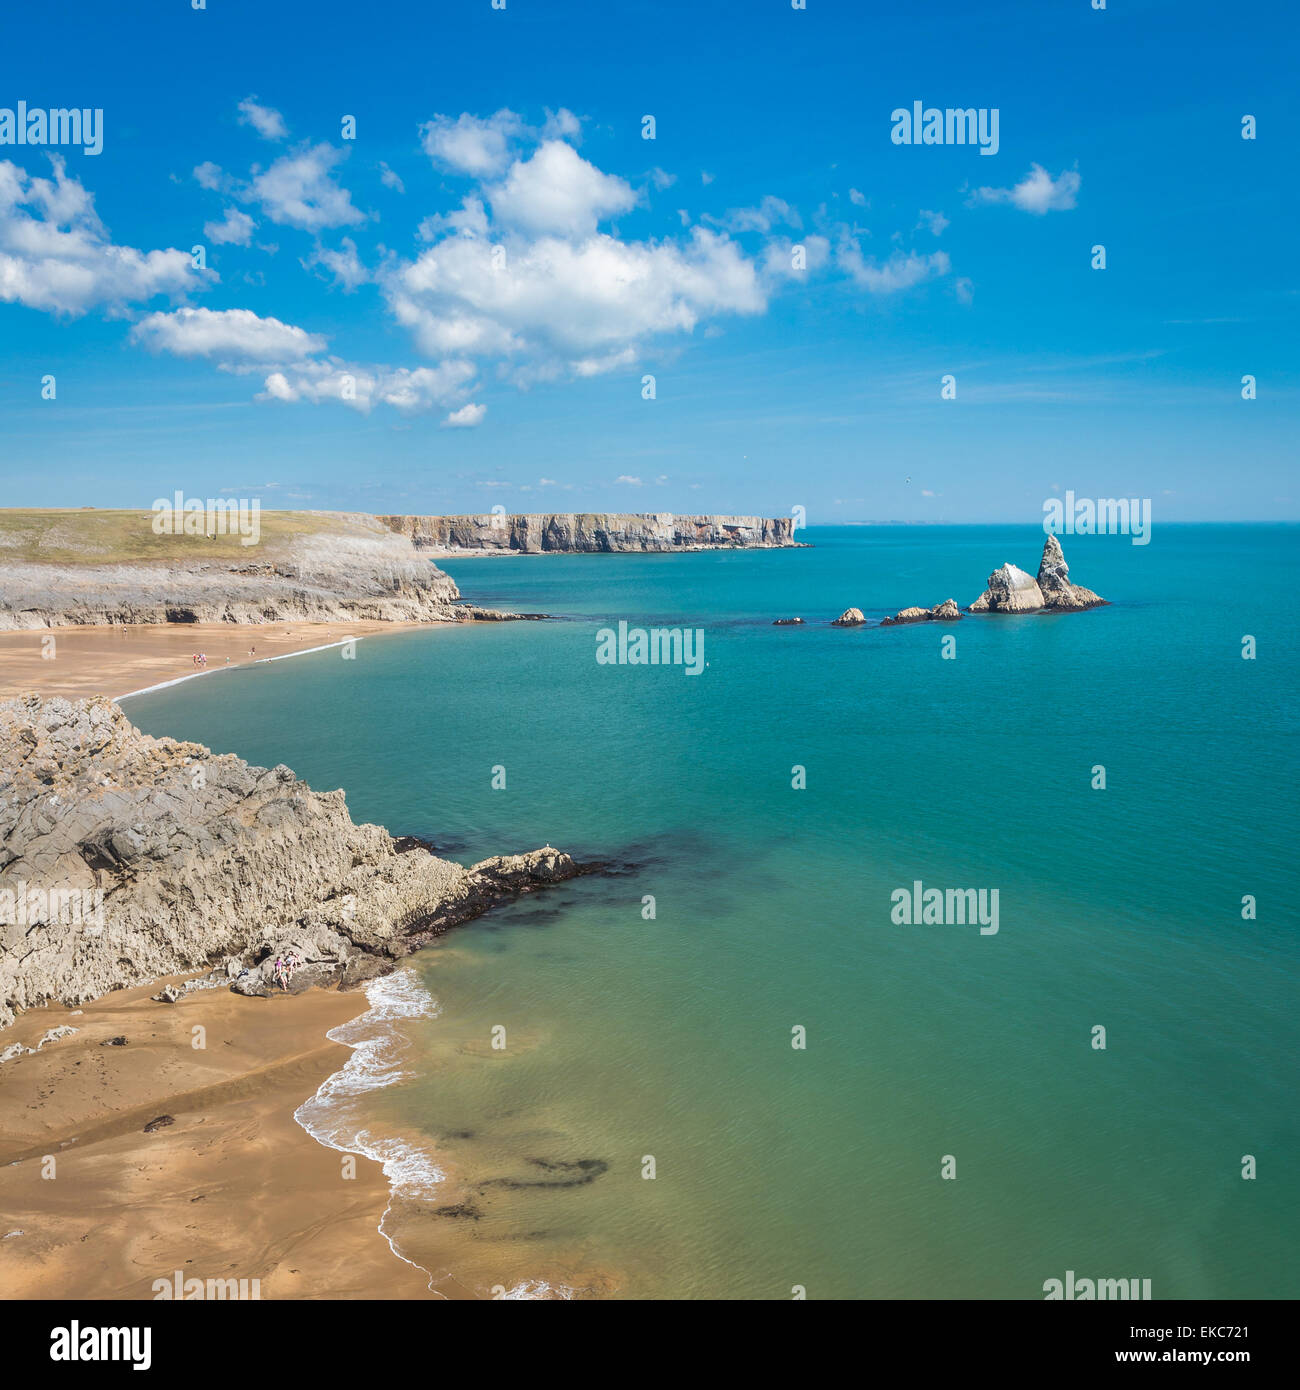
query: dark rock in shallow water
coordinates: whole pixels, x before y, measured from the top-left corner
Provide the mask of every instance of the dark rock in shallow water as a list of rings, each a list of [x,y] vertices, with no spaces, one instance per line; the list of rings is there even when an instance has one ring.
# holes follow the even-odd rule
[[[778,626],[797,625],[802,625],[805,620],[801,617],[783,618],[775,620],[772,625]]]
[[[913,607],[902,610],[892,617],[882,619],[881,625],[886,626],[931,621],[959,621],[961,616],[958,607],[953,599],[948,599],[932,608]]]

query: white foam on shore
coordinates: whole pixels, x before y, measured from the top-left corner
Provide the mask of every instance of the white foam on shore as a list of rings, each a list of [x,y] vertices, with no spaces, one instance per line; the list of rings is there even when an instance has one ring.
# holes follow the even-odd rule
[[[117,703],[129,698],[176,686],[182,683],[220,672],[246,668],[253,665],[266,664],[316,652],[328,650],[343,646],[349,642],[362,641],[367,634],[359,634],[353,637],[293,652],[229,664],[224,664],[159,683],[112,698]]]
[[[432,1289],[433,1272],[404,1256],[385,1226],[396,1197],[433,1197],[444,1176],[428,1152],[402,1138],[373,1136],[361,1126],[352,1100],[394,1084],[410,1074],[401,1063],[411,1044],[400,1029],[402,1020],[437,1017],[438,1004],[421,984],[414,971],[408,968],[369,982],[364,989],[371,1008],[359,1017],[326,1033],[329,1039],[352,1048],[352,1053],[342,1069],[325,1079],[314,1096],[299,1107],[293,1118],[319,1143],[340,1152],[351,1153],[379,1163],[389,1184],[390,1198],[377,1228],[396,1256],[426,1274]]]
[[[389,1184],[389,1200],[377,1228],[395,1256],[427,1275],[430,1290],[438,1274],[404,1255],[386,1226],[394,1201],[399,1198],[433,1199],[445,1177],[429,1152],[417,1144],[396,1136],[374,1136],[362,1126],[353,1101],[399,1082],[412,1074],[402,1062],[411,1045],[401,1026],[404,1020],[437,1017],[441,1008],[409,966],[369,982],[364,988],[371,1008],[357,1018],[326,1033],[328,1038],[353,1049],[343,1068],[325,1079],[314,1096],[296,1109],[294,1119],[323,1146],[378,1162]],[[525,1279],[497,1297],[502,1300],[532,1300],[554,1295],[571,1299],[573,1291],[538,1279]]]

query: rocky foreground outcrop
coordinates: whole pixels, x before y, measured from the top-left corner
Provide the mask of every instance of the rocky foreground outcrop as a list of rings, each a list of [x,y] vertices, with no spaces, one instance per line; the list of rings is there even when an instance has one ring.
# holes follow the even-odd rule
[[[444,550],[493,550],[529,553],[562,552],[600,553],[621,552],[660,552],[730,548],[783,548],[802,544],[793,540],[793,519],[744,516],[597,513],[593,514],[541,514],[442,516],[382,516],[377,519],[396,532],[409,538],[417,548]]]
[[[28,697],[0,703],[0,1028],[19,1011],[50,999],[72,1005],[162,976],[213,967],[241,993],[267,993],[274,958],[295,949],[305,963],[294,978],[294,990],[317,984],[349,985],[387,971],[401,957],[433,937],[509,898],[565,880],[583,871],[569,856],[551,848],[485,860],[467,869],[418,847],[405,848],[378,825],[352,823],[341,791],[316,792],[285,766],[265,770],[194,744],[145,736],[110,701]]]
[[[267,533],[249,547],[219,547],[200,534],[160,550],[167,558],[149,559],[150,514],[137,513],[136,534],[126,531],[131,559],[112,552],[99,561],[76,526],[77,513],[68,520],[50,520],[20,547],[0,548],[0,631],[91,624],[330,622],[357,620],[408,622],[460,621],[477,615],[455,605],[461,596],[454,581],[416,551],[411,542],[367,515],[302,513],[299,532],[271,530],[273,514],[266,515]],[[52,555],[78,551],[76,562],[41,557],[48,536]]]
[[[1078,610],[1104,605],[1109,602],[1092,591],[1069,582],[1069,570],[1058,539],[1053,535],[1048,535],[1036,579],[1009,562],[989,576],[987,590],[970,606],[969,611],[1015,613],[1046,611]]]
[[[950,598],[929,609],[922,607],[911,607],[901,610],[892,617],[886,617],[881,620],[881,626],[897,625],[930,621],[959,621],[961,615],[955,600]]]

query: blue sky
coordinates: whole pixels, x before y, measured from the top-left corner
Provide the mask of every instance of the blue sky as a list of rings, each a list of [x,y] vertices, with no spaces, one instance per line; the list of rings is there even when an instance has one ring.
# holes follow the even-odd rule
[[[1151,497],[1156,520],[1297,518],[1298,312],[1294,6],[1114,0],[991,4],[677,3],[336,3],[156,2],[135,7],[71,4],[11,11],[0,61],[0,106],[103,108],[103,153],[0,144],[0,505],[148,506],[158,496],[258,495],[263,505],[413,512],[582,510],[784,512],[803,504],[811,524],[857,519],[1037,521],[1051,493]],[[998,109],[999,147],[894,144],[891,112],[924,106]],[[1257,377],[1258,399],[1240,399],[1245,374]],[[1106,270],[1090,268],[1093,245],[1106,246]],[[1257,118],[1257,139],[1240,138],[1244,114]]]

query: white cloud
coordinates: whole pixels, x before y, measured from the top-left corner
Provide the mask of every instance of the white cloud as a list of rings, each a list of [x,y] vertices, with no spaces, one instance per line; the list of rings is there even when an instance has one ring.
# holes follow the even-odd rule
[[[211,161],[205,161],[194,168],[193,175],[202,187],[211,191],[218,191],[222,188],[225,177],[220,167]]]
[[[252,126],[263,139],[274,140],[281,140],[287,137],[288,129],[280,113],[274,109],[259,104],[254,96],[250,96],[238,103],[240,124]]]
[[[942,212],[938,212],[926,210],[920,210],[918,228],[927,227],[933,235],[938,236],[950,225],[950,219],[946,218]]]
[[[476,373],[473,364],[463,361],[448,361],[432,367],[410,369],[359,365],[332,358],[324,361],[312,360],[268,374],[258,399],[317,403],[338,401],[366,415],[375,405],[385,404],[407,413],[439,405],[450,405],[463,398]]]
[[[381,181],[385,187],[390,188],[399,193],[405,193],[405,187],[401,177],[382,160],[380,164],[381,174]]]
[[[180,296],[216,279],[215,272],[195,270],[189,253],[176,249],[144,251],[114,244],[94,209],[92,196],[77,179],[67,177],[63,157],[50,155],[54,180],[32,177],[12,162],[0,161],[0,302],[14,302],[48,312],[77,315],[101,305],[116,313],[161,294]]]
[[[325,350],[326,339],[272,317],[262,318],[247,309],[211,310],[204,308],[182,308],[169,313],[155,312],[133,327],[131,338],[156,351],[165,351],[181,357],[215,358],[231,363],[278,362],[300,358]]]
[[[546,111],[546,120],[540,134],[542,139],[566,139],[574,143],[580,143],[581,129],[581,121],[574,113],[565,108],[561,108],[556,112]]]
[[[768,232],[775,226],[782,225],[798,228],[802,225],[798,212],[785,201],[772,195],[765,195],[757,207],[732,209],[722,218],[709,218],[705,219],[724,226],[729,230],[739,233],[751,231]]]
[[[370,279],[370,273],[360,260],[355,242],[345,235],[341,240],[340,250],[335,251],[318,245],[310,257],[301,263],[306,267],[318,266],[330,272],[336,286],[349,293]]]
[[[250,197],[260,203],[271,221],[315,232],[326,228],[358,224],[366,218],[352,203],[350,193],[335,181],[332,170],[345,156],[344,152],[323,143],[313,147],[306,146],[277,160],[266,170],[256,175],[251,184]]]
[[[848,196],[851,202],[857,206],[864,206],[868,203],[865,195],[855,188],[850,188]]]
[[[1009,189],[982,187],[975,190],[970,201],[983,204],[1009,203],[1022,210],[1040,216],[1055,210],[1069,210],[1074,208],[1082,179],[1076,170],[1065,170],[1054,180],[1041,165],[1034,163],[1031,170],[1021,182]]]
[[[443,423],[443,427],[460,428],[472,428],[481,423],[487,412],[487,407],[481,404],[467,403],[466,405],[448,414]]]
[[[553,139],[544,143],[526,160],[516,160],[502,183],[487,191],[494,218],[531,232],[570,235],[590,234],[605,217],[630,210],[638,202],[638,195],[623,179],[605,174],[578,155],[570,145]]]
[[[641,477],[625,475],[621,475],[615,479],[615,483],[639,487],[643,485]]]
[[[806,279],[809,273],[816,273],[826,265],[830,258],[830,243],[826,237],[816,234],[810,234],[797,244],[803,247],[804,270],[796,270],[794,264],[794,252],[795,244],[789,237],[775,238],[768,241],[764,247],[762,255],[763,274],[770,279],[784,279],[799,280]]]
[[[564,368],[588,375],[633,361],[635,347],[656,334],[690,333],[701,320],[719,313],[759,314],[766,308],[766,295],[753,262],[729,238],[699,227],[683,242],[622,242],[604,233],[577,239],[507,237],[504,262],[496,257],[486,237],[456,234],[434,244],[415,261],[390,267],[383,283],[395,318],[414,331],[418,345],[431,356],[459,352],[539,359],[555,373]]]
[[[249,244],[255,224],[251,216],[235,208],[228,208],[223,222],[210,221],[204,224],[204,234],[211,241],[218,244],[232,244],[245,246]]]
[[[949,256],[941,251],[926,255],[910,252],[905,255],[897,251],[882,265],[864,259],[856,242],[846,239],[836,250],[836,264],[860,287],[873,294],[891,294],[947,274],[951,268]]]
[[[503,108],[484,120],[464,112],[457,120],[440,114],[420,127],[423,148],[436,163],[455,172],[481,178],[499,174],[509,162],[510,143],[526,131],[520,116]]]

